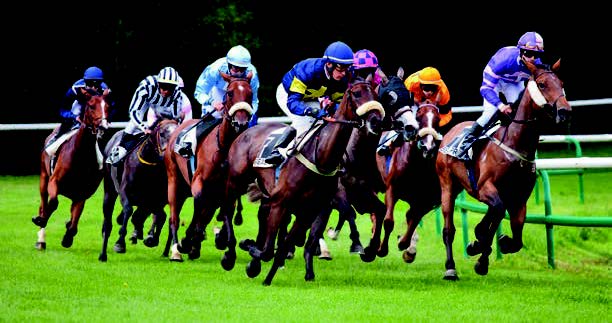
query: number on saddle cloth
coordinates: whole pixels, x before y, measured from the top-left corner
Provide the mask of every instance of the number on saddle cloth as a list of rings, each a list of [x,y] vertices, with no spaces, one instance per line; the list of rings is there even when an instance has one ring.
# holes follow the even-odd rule
[[[281,137],[281,136],[285,130],[285,126],[275,130],[271,132],[265,140],[263,146],[256,159],[254,160],[253,167],[264,168],[269,168],[274,167],[274,165],[266,163],[265,160],[271,153]]]

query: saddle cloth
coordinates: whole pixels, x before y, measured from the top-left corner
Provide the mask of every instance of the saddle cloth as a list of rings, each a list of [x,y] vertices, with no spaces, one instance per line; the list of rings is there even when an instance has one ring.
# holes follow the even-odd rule
[[[497,130],[500,126],[500,124],[496,124],[485,132],[484,134],[478,137],[474,143],[468,150],[467,154],[463,155],[460,158],[458,155],[460,146],[465,138],[465,132],[463,131],[449,143],[445,146],[440,149],[439,152],[466,161],[472,160],[475,152],[473,147],[480,146],[475,144],[484,139],[489,139]]]
[[[265,140],[262,148],[258,154],[253,164],[253,167],[258,168],[271,168],[275,166],[265,162],[266,157],[268,157],[274,149],[286,127],[282,127],[271,132]],[[324,123],[322,120],[317,120],[315,124],[305,133],[301,136],[296,136],[292,142],[287,145],[289,151],[299,152],[308,140],[321,128]],[[297,147],[298,148],[294,148],[297,140],[299,143]]]

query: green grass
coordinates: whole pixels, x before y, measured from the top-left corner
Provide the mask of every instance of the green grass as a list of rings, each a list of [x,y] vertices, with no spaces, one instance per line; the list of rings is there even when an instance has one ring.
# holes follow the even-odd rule
[[[343,229],[337,241],[327,240],[333,256],[333,261],[315,260],[316,281],[305,283],[302,249],[277,273],[271,286],[265,288],[262,283],[271,263],[263,263],[262,274],[251,280],[244,272],[249,256],[239,249],[235,269],[225,272],[219,263],[223,252],[215,249],[213,239],[204,240],[201,259],[174,264],[161,257],[163,246],[148,248],[142,244],[130,245],[126,254],[116,254],[111,248],[117,236],[118,226],[114,225],[107,263],[100,263],[97,259],[101,248],[102,188],[87,202],[73,246],[67,249],[60,246],[69,212],[69,201],[61,196],[59,209],[53,214],[47,227],[47,250],[43,252],[34,249],[37,227],[30,222],[38,207],[38,176],[13,177],[0,175],[0,252],[2,256],[0,263],[0,322],[117,322],[192,322],[196,321],[267,322],[404,322],[408,321],[465,322],[610,322],[611,276],[611,256],[610,228],[579,228],[555,226],[554,231],[556,270],[547,265],[545,226],[527,223],[524,232],[525,249],[497,260],[493,252],[488,276],[479,276],[472,270],[476,259],[463,257],[461,219],[457,211],[455,218],[456,231],[454,254],[460,281],[453,282],[443,281],[445,253],[442,240],[437,231],[434,212],[427,215],[418,230],[420,237],[416,261],[412,264],[404,263],[396,246],[396,236],[405,230],[404,215],[407,204],[398,203],[389,256],[367,263],[362,262],[358,256],[349,254],[348,225]],[[577,177],[572,175],[552,176],[553,213],[589,216],[612,216],[610,197],[612,173],[597,172],[584,175],[586,203],[579,204]],[[245,203],[245,224],[236,228],[238,239],[253,238],[256,233],[256,204]],[[368,243],[369,217],[361,214],[357,218],[364,245]],[[536,205],[533,196],[528,205],[528,213],[544,214],[544,204]],[[481,215],[469,213],[469,236]],[[182,212],[184,221],[191,220],[191,198]],[[333,213],[330,225],[336,224],[337,214]],[[167,224],[162,234],[162,245],[167,235]],[[503,231],[508,232],[508,222],[503,221]],[[206,231],[212,236],[212,223]]]

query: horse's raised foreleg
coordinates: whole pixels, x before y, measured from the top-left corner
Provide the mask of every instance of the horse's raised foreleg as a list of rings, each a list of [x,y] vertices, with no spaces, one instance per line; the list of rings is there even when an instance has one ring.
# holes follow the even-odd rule
[[[58,190],[57,185],[55,181],[49,182],[49,178],[48,175],[41,175],[41,177],[39,185],[41,201],[39,208],[38,216],[32,218],[32,222],[36,225],[42,228],[45,228],[52,213],[57,209],[58,205]]]
[[[477,237],[481,251],[481,255],[476,263],[474,267],[476,273],[480,275],[485,275],[488,273],[489,261],[489,256],[492,251],[492,240],[505,214],[505,206],[498,193],[497,189],[489,181],[486,184],[482,186],[479,194],[480,200],[489,206],[481,224],[484,223],[480,228],[481,232],[479,232],[480,237]]]
[[[61,243],[63,247],[68,248],[72,246],[74,237],[78,231],[78,224],[79,220],[84,208],[85,200],[81,201],[73,201],[71,205],[71,218],[66,224],[66,231]]]
[[[406,220],[407,228],[405,233],[400,239],[398,243],[398,248],[405,251],[401,254],[403,259],[406,263],[412,263],[416,256],[416,243],[418,239],[416,232],[417,227],[423,217],[432,207],[419,204],[415,201],[412,204],[409,209],[406,213]]]
[[[523,245],[522,238],[522,234],[525,221],[526,213],[526,205],[522,204],[517,208],[513,207],[508,209],[510,216],[510,222],[512,233],[512,238],[506,235],[501,235],[499,238],[499,244],[500,252],[504,253],[504,254],[517,252],[522,249]]]

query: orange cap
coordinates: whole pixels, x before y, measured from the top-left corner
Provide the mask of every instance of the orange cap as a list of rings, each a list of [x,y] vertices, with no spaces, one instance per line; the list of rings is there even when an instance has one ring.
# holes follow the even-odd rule
[[[422,84],[440,84],[441,82],[441,76],[439,72],[436,68],[430,67],[426,67],[419,72],[419,82]]]

